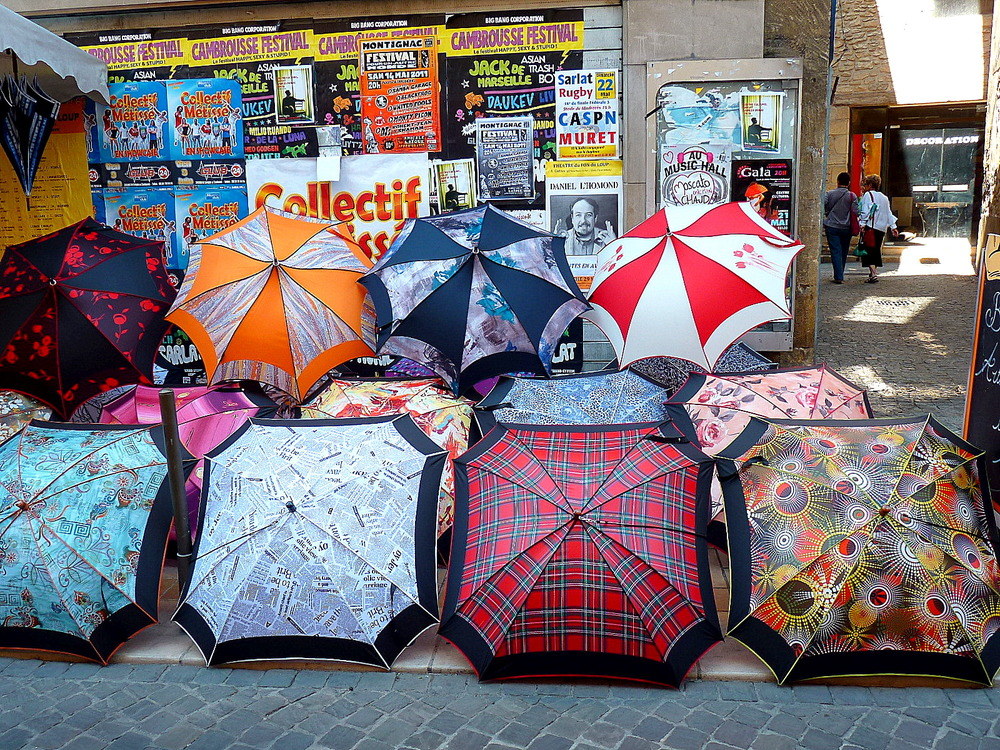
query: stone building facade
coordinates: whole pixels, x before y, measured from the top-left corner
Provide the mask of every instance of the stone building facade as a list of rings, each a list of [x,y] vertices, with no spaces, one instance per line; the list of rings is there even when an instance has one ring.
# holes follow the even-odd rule
[[[827,183],[833,185],[838,172],[849,171],[856,182],[864,172],[879,172],[903,226],[925,236],[967,236],[974,241],[983,194],[982,177],[986,99],[993,20],[993,0],[938,0],[918,3],[911,0],[839,0],[834,31]],[[927,169],[929,162],[938,158],[946,167],[941,175]]]

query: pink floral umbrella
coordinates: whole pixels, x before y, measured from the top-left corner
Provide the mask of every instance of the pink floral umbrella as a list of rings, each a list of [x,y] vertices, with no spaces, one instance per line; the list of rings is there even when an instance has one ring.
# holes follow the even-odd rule
[[[871,418],[872,414],[865,390],[825,365],[731,374],[693,374],[667,403],[672,419],[683,421],[688,418],[701,448],[707,455],[715,456],[729,446],[754,417],[781,419],[825,419],[842,420]],[[717,516],[722,510],[721,495],[716,484],[712,493],[712,516]]]
[[[186,488],[191,529],[196,530],[199,498],[202,484],[204,455],[226,439],[252,416],[269,416],[277,406],[261,392],[246,391],[234,386],[191,386],[174,388],[181,443],[198,460],[186,483]],[[104,424],[157,424],[161,422],[158,387],[136,385],[114,400],[103,405],[97,422]]]

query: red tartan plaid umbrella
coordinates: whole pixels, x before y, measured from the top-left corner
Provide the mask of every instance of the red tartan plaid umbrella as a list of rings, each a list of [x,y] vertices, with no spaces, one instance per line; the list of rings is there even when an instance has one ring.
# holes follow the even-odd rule
[[[464,652],[482,679],[546,676],[614,677],[677,686],[694,662],[722,638],[713,598],[705,538],[712,462],[692,445],[665,437],[654,423],[610,427],[497,425],[474,449],[456,461],[457,490],[452,557],[441,634]]]

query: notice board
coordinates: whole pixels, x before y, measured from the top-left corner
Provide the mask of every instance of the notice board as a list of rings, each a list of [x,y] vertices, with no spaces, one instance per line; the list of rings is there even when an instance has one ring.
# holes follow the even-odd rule
[[[1000,513],[1000,410],[1000,235],[989,234],[981,267],[974,342],[967,392],[964,436],[969,442],[985,451],[984,462],[994,510]]]

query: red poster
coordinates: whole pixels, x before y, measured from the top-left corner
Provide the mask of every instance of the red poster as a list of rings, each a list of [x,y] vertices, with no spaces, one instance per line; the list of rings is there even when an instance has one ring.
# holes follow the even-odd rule
[[[441,149],[437,39],[433,36],[415,36],[401,38],[364,40],[359,43],[362,132],[363,153],[412,152],[435,152]]]

